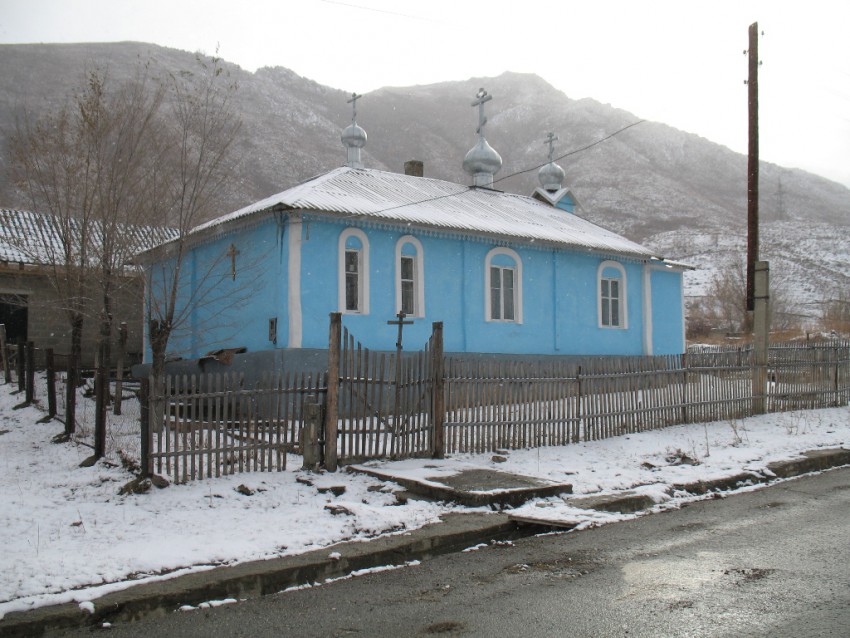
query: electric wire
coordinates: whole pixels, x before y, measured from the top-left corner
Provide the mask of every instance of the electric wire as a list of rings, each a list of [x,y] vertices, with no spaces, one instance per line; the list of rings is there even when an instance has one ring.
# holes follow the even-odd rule
[[[392,206],[374,211],[370,211],[369,215],[384,213],[406,207],[418,205],[452,197],[456,197],[464,194],[476,188],[472,186],[466,186],[464,189],[457,192],[432,197],[416,201]],[[615,131],[608,135],[580,148],[572,150],[553,159],[552,161],[558,161],[585,151],[612,138],[625,131],[646,121],[642,119],[631,123]],[[550,162],[547,162],[509,174],[493,182],[494,184],[503,180],[541,168]],[[348,215],[344,216],[340,219],[348,219],[367,216],[361,212]]]

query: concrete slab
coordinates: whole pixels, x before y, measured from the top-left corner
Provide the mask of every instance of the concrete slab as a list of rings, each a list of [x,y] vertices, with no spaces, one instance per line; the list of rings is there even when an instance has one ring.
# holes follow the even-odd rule
[[[364,466],[351,466],[349,470],[360,472],[382,480],[395,482],[406,488],[409,492],[433,499],[455,502],[470,507],[490,506],[494,507],[519,506],[532,499],[572,493],[572,484],[554,483],[531,477],[483,468],[466,469],[451,475],[440,475],[420,477],[392,471]]]
[[[566,503],[572,506],[584,509],[622,513],[633,513],[654,507],[655,502],[649,495],[641,494],[631,490],[626,490],[615,494],[597,495],[565,499]]]
[[[823,449],[804,452],[801,458],[768,464],[767,468],[778,477],[786,478],[846,465],[850,465],[850,449],[840,448]]]

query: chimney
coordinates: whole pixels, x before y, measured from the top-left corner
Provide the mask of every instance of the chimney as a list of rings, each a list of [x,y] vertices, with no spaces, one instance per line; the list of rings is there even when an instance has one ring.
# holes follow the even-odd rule
[[[418,177],[424,177],[424,162],[417,160],[409,160],[404,163],[404,174],[406,175]]]

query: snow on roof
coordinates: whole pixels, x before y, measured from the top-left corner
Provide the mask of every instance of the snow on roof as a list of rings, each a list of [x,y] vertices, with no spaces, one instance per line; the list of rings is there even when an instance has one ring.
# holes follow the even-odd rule
[[[32,212],[6,209],[0,209],[0,262],[7,262],[44,265],[52,263],[64,254],[62,232],[51,216]],[[130,225],[122,227],[122,231],[135,246],[129,253],[144,250],[175,237],[176,231],[170,228]],[[94,223],[92,237],[95,242],[100,240],[100,224]],[[72,230],[75,234],[80,232],[80,223],[71,218]]]
[[[405,223],[438,230],[480,234],[497,238],[536,242],[648,259],[654,256],[649,249],[574,215],[529,197],[480,188],[474,188],[441,180],[375,170],[341,167],[231,213],[196,227],[192,234],[274,208],[327,213],[342,218]]]

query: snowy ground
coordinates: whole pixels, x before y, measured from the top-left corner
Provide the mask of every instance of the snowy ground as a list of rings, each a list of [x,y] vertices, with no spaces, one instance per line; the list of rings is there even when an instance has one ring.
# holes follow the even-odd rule
[[[286,472],[245,474],[158,489],[142,495],[119,496],[117,491],[133,477],[118,462],[120,448],[132,453],[138,446],[131,419],[116,422],[108,443],[108,459],[86,469],[78,465],[91,454],[89,429],[84,425],[80,436],[70,443],[51,442],[63,429],[61,422],[36,423],[44,414],[34,407],[13,410],[23,397],[11,394],[15,387],[0,384],[0,536],[5,546],[0,558],[0,614],[73,600],[81,603],[132,584],[245,561],[299,553],[345,540],[362,539],[419,527],[461,507],[412,500],[400,505],[392,493],[399,487],[360,475],[346,473],[315,475],[300,470],[300,459],[291,455]],[[747,469],[759,470],[772,461],[794,457],[804,450],[850,445],[850,407],[763,416],[739,421],[689,425],[572,446],[512,451],[504,463],[495,463],[489,455],[459,455],[443,461],[419,460],[374,463],[383,469],[426,478],[474,467],[486,467],[573,484],[576,495],[635,489],[652,495],[661,507],[678,507],[684,497],[668,495],[670,484],[727,476]],[[625,517],[578,510],[555,497],[523,506],[529,514],[580,522],[584,527]],[[344,506],[351,515],[334,515],[324,507],[331,503]],[[344,485],[343,495],[319,489]],[[680,463],[684,455],[697,464]]]

